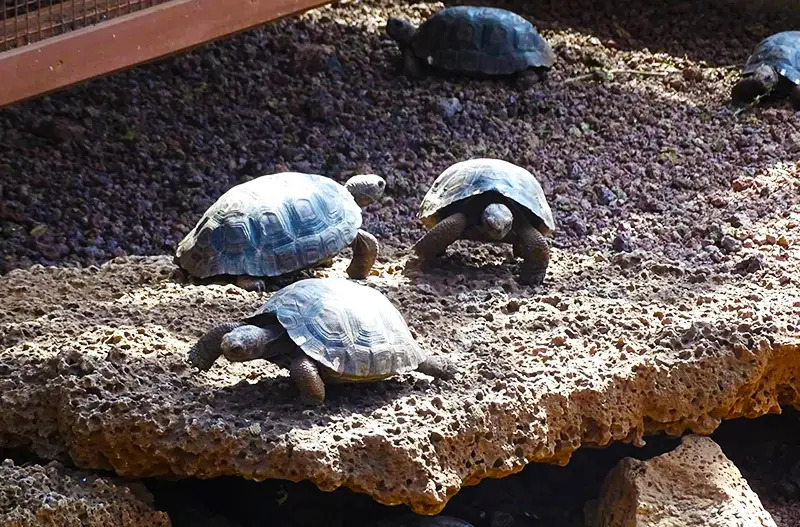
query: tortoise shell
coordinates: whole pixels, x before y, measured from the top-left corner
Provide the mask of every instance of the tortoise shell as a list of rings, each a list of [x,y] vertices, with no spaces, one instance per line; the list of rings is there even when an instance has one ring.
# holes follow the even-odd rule
[[[345,187],[331,179],[320,175],[287,172],[263,176],[233,187],[222,195],[204,214],[198,223],[181,241],[176,252],[176,263],[196,277],[202,278],[217,275],[277,276],[313,266],[335,254],[352,243],[362,222],[361,210]]]
[[[418,216],[426,227],[430,228],[442,219],[440,213],[445,208],[477,195],[489,192],[495,192],[516,203],[532,214],[535,227],[544,234],[550,234],[556,229],[551,209],[546,200],[542,187],[533,175],[523,168],[503,160],[483,158],[464,161],[452,165],[437,177],[423,199]]]
[[[465,6],[454,6],[439,11],[419,26],[412,40],[411,47],[415,55],[433,67],[458,72],[491,75],[508,75],[533,67],[550,68],[554,61],[554,55],[550,46],[528,20],[512,12],[498,8]]]
[[[252,317],[267,314],[274,315],[300,349],[311,358],[329,369],[337,377],[358,380],[380,379],[417,368],[427,357],[413,337],[402,315],[386,297],[378,291],[345,279],[323,278],[311,278],[298,281],[276,292]]]
[[[796,85],[800,85],[800,31],[787,31],[774,34],[761,41],[755,48],[745,64],[743,74],[753,73],[760,65],[771,66],[782,76]]]

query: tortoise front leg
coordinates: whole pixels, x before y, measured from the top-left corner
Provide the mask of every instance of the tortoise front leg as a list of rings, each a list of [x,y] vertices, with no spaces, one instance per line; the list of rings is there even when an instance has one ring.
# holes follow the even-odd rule
[[[304,397],[311,400],[316,404],[320,404],[324,401],[325,395],[325,385],[320,375],[316,363],[303,353],[298,351],[292,361],[290,367],[290,377],[296,387]]]
[[[202,336],[189,351],[188,357],[191,364],[201,370],[208,370],[222,353],[221,348],[221,342],[224,336],[231,331],[243,325],[243,323],[237,322],[228,322],[217,325]]]
[[[407,77],[416,78],[420,78],[424,76],[424,66],[421,60],[413,52],[409,46],[402,50],[403,58],[403,72]]]
[[[800,86],[794,84],[789,92],[789,98],[792,105],[795,110],[800,110]]]
[[[419,364],[417,368],[419,372],[433,377],[447,380],[453,378],[457,371],[455,364],[450,360],[444,357],[438,356],[428,356],[425,361]]]
[[[463,213],[454,213],[438,223],[428,232],[413,245],[412,249],[416,255],[418,267],[423,267],[437,256],[445,251],[447,247],[463,236],[467,225],[467,216]]]
[[[550,252],[548,244],[543,235],[533,226],[529,223],[525,222],[520,225],[517,229],[517,240],[513,247],[515,256],[524,259],[521,267],[519,279],[523,284],[534,285],[542,284],[544,280],[550,257]]]
[[[240,275],[236,277],[236,285],[241,288],[247,291],[256,292],[266,292],[266,285],[264,280],[246,275]]]
[[[532,87],[545,81],[546,79],[546,72],[535,68],[528,68],[517,73],[514,77],[514,81],[516,85],[524,89]]]
[[[350,264],[347,269],[347,272],[350,277],[356,279],[365,279],[369,274],[374,264],[377,257],[378,247],[377,239],[371,234],[359,228],[355,239],[352,244],[353,253],[353,257]]]

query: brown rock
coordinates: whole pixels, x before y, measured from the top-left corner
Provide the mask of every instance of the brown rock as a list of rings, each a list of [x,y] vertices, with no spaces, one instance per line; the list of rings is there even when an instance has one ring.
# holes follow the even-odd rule
[[[402,261],[387,250],[378,273],[367,280],[399,307],[424,348],[434,353],[450,353],[461,373],[456,379],[442,382],[415,372],[372,384],[330,386],[324,407],[312,410],[299,405],[286,371],[264,361],[232,364],[221,358],[208,372],[197,372],[187,362],[187,350],[213,324],[244,316],[265,301],[269,294],[229,294],[232,285],[194,285],[169,279],[175,270],[170,257],[119,259],[97,268],[36,268],[12,271],[0,280],[0,447],[25,448],[47,458],[67,459],[81,467],[108,470],[130,477],[165,476],[308,479],[327,491],[344,485],[388,504],[409,504],[417,513],[437,513],[462,486],[516,472],[532,461],[566,463],[576,448],[619,441],[638,443],[649,433],[711,433],[723,418],[754,417],[800,403],[797,386],[800,373],[799,291],[709,270],[709,281],[695,284],[690,273],[655,273],[647,252],[624,268],[578,253],[553,252],[546,287],[518,289],[525,309],[507,310],[512,273],[494,282],[492,291],[476,286],[475,271],[463,270],[459,276],[428,274],[416,284],[384,270]],[[340,256],[331,268],[314,272],[345,277],[346,256]],[[433,305],[443,313],[439,320],[424,320]]]
[[[693,435],[684,437],[680,446],[673,451],[645,461],[625,457],[608,475],[604,481],[599,499],[587,504],[586,527],[775,527],[775,523],[738,469],[723,453],[719,446],[709,438]]]
[[[168,514],[153,510],[153,497],[142,484],[124,483],[117,479],[102,478],[87,472],[66,469],[56,461],[43,466],[39,465],[16,466],[10,459],[0,464],[0,525],[19,527],[66,527],[70,526],[93,527],[169,527],[171,523]]]

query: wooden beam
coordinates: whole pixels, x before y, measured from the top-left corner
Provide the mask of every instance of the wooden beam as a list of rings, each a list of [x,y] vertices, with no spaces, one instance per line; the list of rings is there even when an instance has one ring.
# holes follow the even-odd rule
[[[332,0],[174,0],[18,48],[0,54],[0,107],[54,91],[71,85],[192,48],[208,42],[329,3]]]

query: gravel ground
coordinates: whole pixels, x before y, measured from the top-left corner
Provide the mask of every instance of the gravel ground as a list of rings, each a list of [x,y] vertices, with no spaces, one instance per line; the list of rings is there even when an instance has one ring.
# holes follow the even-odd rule
[[[366,228],[381,238],[383,263],[391,260],[424,232],[413,214],[432,179],[453,162],[477,156],[500,157],[531,169],[541,181],[557,219],[554,259],[580,253],[642,251],[669,264],[711,273],[771,268],[776,288],[797,279],[797,258],[793,253],[800,213],[796,198],[800,125],[786,102],[735,114],[727,99],[738,68],[757,41],[773,32],[796,27],[797,20],[765,10],[748,17],[722,4],[634,1],[626,3],[577,1],[501,5],[532,16],[556,52],[557,64],[547,83],[523,92],[503,82],[432,78],[412,83],[397,75],[399,52],[380,30],[387,16],[403,14],[417,23],[441,7],[442,3],[348,2],[293,18],[181,56],[0,111],[0,273],[34,264],[91,265],[122,255],[170,254],[203,212],[226,188],[261,174],[288,169],[323,173],[341,181],[358,172],[377,172],[388,179],[387,196],[366,211]],[[445,271],[433,269],[433,277],[467,267],[479,275],[475,288],[512,276],[517,268],[502,261],[509,249],[459,243]],[[648,73],[618,73],[601,80],[586,75],[595,67]],[[754,486],[772,512],[781,502],[762,487]],[[800,523],[795,507],[789,515],[778,523],[784,527]]]

